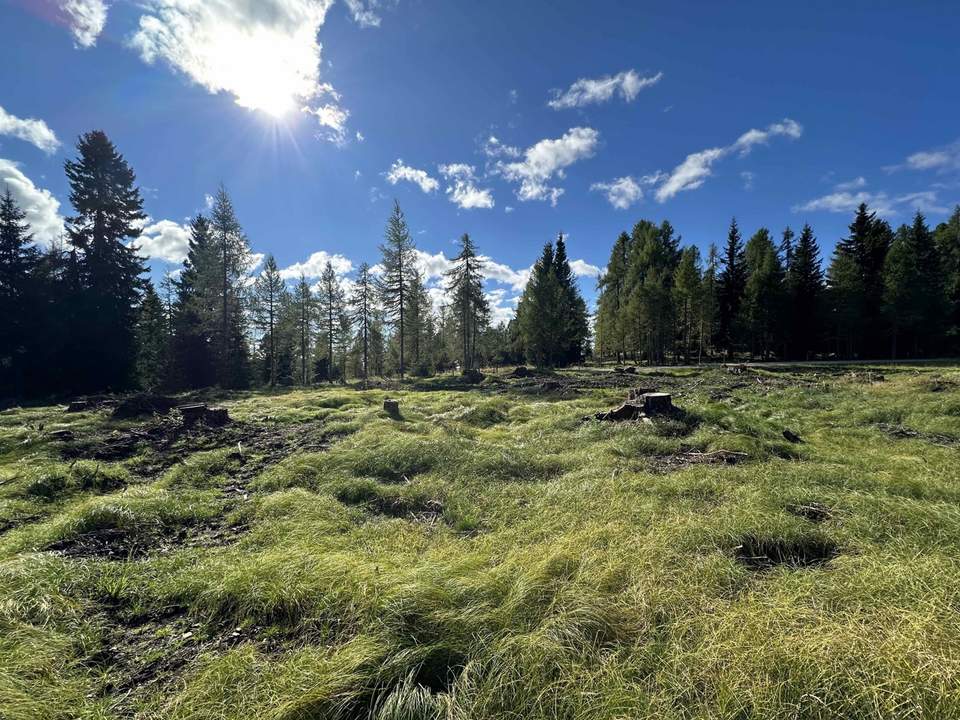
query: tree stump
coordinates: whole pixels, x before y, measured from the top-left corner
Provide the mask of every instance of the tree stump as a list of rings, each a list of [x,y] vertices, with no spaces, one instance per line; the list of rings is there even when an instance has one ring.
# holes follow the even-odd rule
[[[383,410],[393,419],[399,420],[401,417],[400,413],[399,400],[395,399],[385,399],[383,403]]]
[[[641,395],[640,398],[643,402],[643,409],[646,415],[650,416],[660,414],[668,414],[674,411],[671,394],[665,393],[649,392]]]
[[[640,387],[630,389],[628,393],[628,402],[643,402],[643,396],[647,394],[656,392],[654,388],[648,388]]]
[[[90,408],[90,402],[86,400],[72,400],[69,404],[66,410],[67,413],[72,413],[85,411]]]

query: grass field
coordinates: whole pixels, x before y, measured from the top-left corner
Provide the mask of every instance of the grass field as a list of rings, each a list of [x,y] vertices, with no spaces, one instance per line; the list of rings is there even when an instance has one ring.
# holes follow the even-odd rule
[[[393,391],[337,388],[217,397],[234,421],[225,427],[184,431],[173,418],[111,419],[108,408],[66,414],[62,405],[0,412],[0,719],[21,720],[64,718],[394,718],[960,718],[960,371],[954,366],[758,369],[735,375],[720,369],[647,372],[633,377],[596,370],[526,378],[491,377],[469,390],[444,377]],[[610,423],[582,418],[620,403],[634,385],[671,392],[680,412],[648,422]],[[391,419],[381,410],[384,397],[400,398],[402,419]]]

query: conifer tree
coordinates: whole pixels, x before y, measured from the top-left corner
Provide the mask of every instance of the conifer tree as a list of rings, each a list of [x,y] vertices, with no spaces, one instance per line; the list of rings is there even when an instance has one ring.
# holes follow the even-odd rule
[[[744,256],[747,273],[747,281],[745,286],[743,307],[746,327],[749,332],[751,357],[758,354],[765,360],[775,345],[776,336],[782,326],[781,321],[783,309],[783,271],[777,251],[767,228],[761,228],[749,239],[744,252]]]
[[[165,385],[170,366],[168,353],[169,347],[167,333],[168,324],[162,301],[151,282],[147,280],[142,300],[139,306],[136,328],[137,352],[136,371],[139,386],[147,390],[155,390]]]
[[[719,264],[718,251],[716,245],[711,243],[708,250],[707,261],[702,278],[700,295],[699,332],[698,363],[704,350],[710,347],[715,336],[719,305],[718,296],[718,268]]]
[[[405,372],[405,342],[407,331],[405,324],[405,313],[408,309],[410,284],[416,261],[414,244],[399,203],[395,201],[393,210],[387,224],[384,242],[381,246],[383,273],[378,284],[382,305],[388,317],[394,324],[399,345],[399,374],[402,380]]]
[[[735,217],[730,224],[727,241],[721,260],[722,268],[718,278],[718,309],[719,339],[728,356],[732,356],[734,350],[739,341],[739,321],[741,307],[746,287],[747,273],[744,249],[741,235]]]
[[[884,282],[883,303],[891,328],[891,358],[897,359],[903,335],[907,334],[917,343],[917,326],[923,319],[925,300],[922,279],[921,262],[912,230],[904,225],[898,229],[886,257],[883,275]]]
[[[915,253],[917,266],[920,277],[920,292],[921,318],[917,327],[917,346],[914,350],[915,354],[933,355],[942,349],[944,326],[947,315],[947,302],[944,283],[944,270],[936,243],[923,215],[917,210],[910,232],[912,246]]]
[[[321,322],[321,330],[326,346],[326,373],[322,376],[332,383],[335,378],[341,376],[337,367],[336,356],[342,342],[342,322],[345,315],[345,301],[344,294],[332,264],[328,259],[321,276],[318,291],[318,299]]]
[[[34,275],[40,260],[39,252],[33,247],[29,224],[25,223],[26,213],[17,205],[8,186],[0,200],[0,319],[0,394],[10,394],[20,398],[25,392],[27,365],[42,339],[38,300],[39,289]]]
[[[535,264],[518,304],[516,322],[522,347],[528,361],[539,367],[552,366],[556,361],[556,339],[559,334],[560,326],[557,310],[559,297],[559,290],[554,269],[554,244],[547,242],[544,247],[540,257]]]
[[[352,323],[356,330],[358,345],[360,353],[360,373],[364,381],[368,380],[370,374],[371,336],[375,319],[375,287],[368,263],[362,263],[359,269],[357,280],[354,286],[350,301]]]
[[[679,263],[674,273],[673,284],[674,303],[678,325],[677,334],[684,359],[689,362],[694,338],[698,336],[698,308],[703,304],[699,251],[694,245],[683,250]]]
[[[264,376],[270,386],[275,386],[278,381],[279,323],[282,305],[286,289],[274,256],[271,254],[266,257],[263,270],[254,283],[252,307],[254,322],[263,335],[265,358]]]
[[[598,283],[599,295],[597,305],[597,325],[603,332],[602,343],[603,355],[615,354],[617,362],[622,362],[626,355],[626,335],[624,325],[627,301],[626,281],[630,248],[630,236],[623,231],[618,237],[611,252],[606,271],[601,277]],[[598,344],[602,341],[598,333]]]
[[[795,234],[788,225],[782,232],[778,252],[781,264],[785,273],[789,273],[792,264],[794,252],[794,240]]]
[[[232,202],[222,184],[214,197],[210,221],[212,243],[216,257],[217,285],[217,303],[216,346],[218,354],[218,380],[224,387],[244,387],[248,380],[248,352],[244,328],[244,286],[250,267],[250,254],[248,241],[237,218]]]
[[[292,299],[294,310],[294,317],[297,361],[298,365],[298,382],[302,385],[307,385],[309,381],[309,361],[313,338],[313,330],[316,314],[316,301],[304,274],[301,273],[293,293]]]
[[[943,287],[946,305],[946,325],[944,336],[949,352],[956,353],[960,350],[960,205],[957,205],[948,220],[938,225],[934,232],[935,240],[942,267]]]
[[[823,298],[823,274],[817,241],[809,224],[805,224],[792,254],[792,259],[786,274],[787,310],[784,319],[787,325],[784,335],[787,339],[787,355],[805,359],[817,350],[822,334]]]
[[[191,223],[187,255],[179,276],[175,281],[176,298],[173,306],[172,374],[172,384],[178,388],[210,387],[216,383],[217,377],[215,337],[219,316],[217,312],[218,257],[214,246],[209,221],[199,213]]]
[[[135,380],[136,345],[135,330],[144,265],[132,243],[140,236],[144,220],[143,203],[133,171],[103,131],[93,131],[80,137],[77,147],[78,158],[64,163],[70,187],[70,200],[75,212],[66,222],[69,241],[78,252],[81,293],[77,299],[79,323],[73,328],[75,356],[73,362],[79,368],[76,390],[96,390],[129,387]]]
[[[481,263],[476,251],[476,247],[467,233],[460,238],[460,251],[454,259],[451,269],[446,273],[447,285],[455,328],[460,340],[459,347],[463,371],[467,372],[478,367],[478,342],[489,321],[489,305],[483,293],[483,279]]]
[[[587,308],[577,286],[568,258],[564,236],[561,232],[556,240],[553,266],[559,294],[559,306],[557,310],[559,316],[560,330],[558,353],[558,362],[563,365],[579,362],[583,357],[589,337],[589,328]]]

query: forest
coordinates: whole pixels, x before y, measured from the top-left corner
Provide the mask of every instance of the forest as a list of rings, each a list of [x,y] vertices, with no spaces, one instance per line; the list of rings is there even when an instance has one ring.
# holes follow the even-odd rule
[[[593,359],[656,365],[736,358],[771,360],[918,358],[957,354],[960,344],[960,208],[932,231],[918,211],[911,224],[896,229],[862,204],[824,271],[817,240],[809,224],[797,235],[787,226],[777,242],[767,228],[760,228],[745,242],[734,218],[722,249],[711,243],[704,262],[696,245],[685,246],[671,224],[642,220],[617,238],[599,283],[596,315],[591,316],[571,270],[563,235],[544,245],[510,323],[492,326],[485,293],[483,259],[470,235],[464,234],[445,283],[445,302],[435,308],[416,263],[414,242],[399,203],[388,218],[378,264],[363,263],[348,293],[330,263],[313,287],[302,275],[290,288],[271,254],[255,268],[248,239],[226,189],[219,187],[209,213],[192,219],[188,255],[181,268],[154,286],[135,244],[146,217],[134,172],[103,131],[92,131],[79,139],[76,159],[65,162],[74,214],[68,220],[64,241],[42,249],[35,246],[24,213],[7,189],[0,201],[0,314],[8,320],[0,331],[0,395],[17,398],[107,391],[308,385],[351,378],[426,376],[450,370],[476,374],[481,366],[528,363],[541,367],[565,366]]]

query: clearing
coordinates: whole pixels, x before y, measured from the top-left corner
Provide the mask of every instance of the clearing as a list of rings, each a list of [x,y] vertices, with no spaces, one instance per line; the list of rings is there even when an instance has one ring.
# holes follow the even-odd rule
[[[960,370],[951,366],[859,366],[500,372],[471,387],[449,377],[413,382],[400,389],[342,387],[139,401],[118,414],[111,400],[0,411],[0,719],[13,720],[84,718],[362,719],[505,718],[960,718]],[[675,410],[618,422],[604,413],[621,405],[634,388],[671,394]],[[229,423],[185,423],[170,405],[190,401],[228,409]],[[384,412],[384,399],[399,399],[399,412]]]

